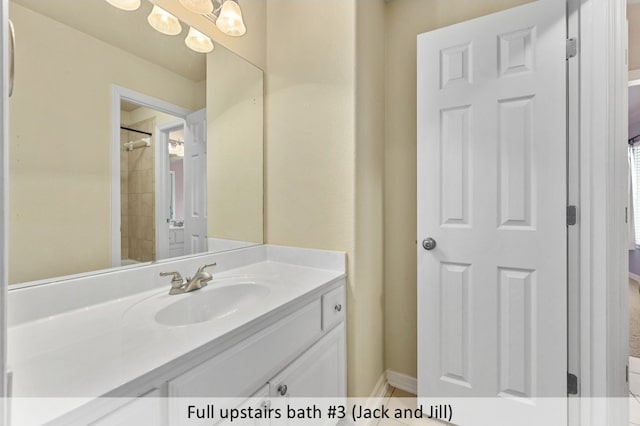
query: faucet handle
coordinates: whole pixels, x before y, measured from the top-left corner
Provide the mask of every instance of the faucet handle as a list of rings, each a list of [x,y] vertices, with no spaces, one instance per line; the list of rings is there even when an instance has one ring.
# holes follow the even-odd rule
[[[215,266],[218,264],[214,262],[214,263],[209,264],[205,264],[201,266],[198,268],[197,272],[203,272],[206,268]]]
[[[172,280],[171,282],[173,287],[180,286],[183,284],[183,279],[180,273],[178,272],[160,272],[160,276],[163,277],[168,276],[172,276]]]

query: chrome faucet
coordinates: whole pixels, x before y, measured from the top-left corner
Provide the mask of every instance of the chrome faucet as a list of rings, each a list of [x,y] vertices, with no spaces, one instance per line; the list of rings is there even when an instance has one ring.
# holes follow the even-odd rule
[[[181,294],[185,292],[185,286],[186,284],[179,272],[161,272],[160,275],[161,277],[168,276],[172,276],[171,284],[171,288],[169,293],[170,295]]]
[[[179,272],[161,272],[159,276],[172,276],[171,284],[170,295],[181,294],[198,290],[206,286],[213,277],[209,272],[203,271],[209,267],[216,266],[216,262],[211,264],[206,264],[199,267],[195,275],[191,278],[183,279]]]

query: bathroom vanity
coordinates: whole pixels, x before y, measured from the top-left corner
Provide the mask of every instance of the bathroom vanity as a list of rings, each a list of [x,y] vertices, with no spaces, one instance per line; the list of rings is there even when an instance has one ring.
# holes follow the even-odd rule
[[[183,226],[169,226],[169,256],[170,258],[182,256],[185,254],[184,227]]]
[[[185,403],[213,397],[251,398],[250,404],[268,404],[272,398],[307,397],[344,397],[346,393],[345,318],[345,257],[340,253],[265,245],[162,262],[145,266],[74,278],[47,285],[17,287],[9,292],[9,367],[12,373],[12,424],[117,424],[141,414],[150,424],[161,424],[161,418],[177,424],[186,420]],[[214,262],[213,279],[201,291],[169,296],[170,280],[159,276],[160,272],[176,271],[185,276],[193,274],[200,265]]]

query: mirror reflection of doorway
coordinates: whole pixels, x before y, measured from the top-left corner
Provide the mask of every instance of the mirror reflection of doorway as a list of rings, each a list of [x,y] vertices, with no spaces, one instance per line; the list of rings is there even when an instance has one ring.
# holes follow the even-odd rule
[[[170,258],[185,255],[184,218],[185,220],[184,207],[185,192],[184,183],[184,126],[183,124],[173,129],[168,132],[168,139],[167,146],[169,162],[169,243],[168,249]]]
[[[121,265],[127,265],[158,260],[156,228],[158,224],[156,218],[156,204],[166,197],[158,197],[156,193],[156,168],[167,169],[169,168],[159,163],[155,159],[169,156],[157,156],[158,142],[157,128],[164,123],[179,121],[184,124],[183,119],[123,100],[121,104],[120,162],[121,230]],[[178,219],[176,206],[173,205],[174,215],[175,225]],[[174,189],[177,198],[183,194],[183,190]]]

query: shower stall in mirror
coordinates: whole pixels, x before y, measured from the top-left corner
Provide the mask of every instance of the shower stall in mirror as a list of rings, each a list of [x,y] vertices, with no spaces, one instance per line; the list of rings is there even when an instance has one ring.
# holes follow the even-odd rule
[[[120,120],[120,249],[121,266],[185,255],[185,171],[185,121],[181,118],[121,99]],[[159,178],[163,182],[155,182]]]
[[[130,114],[121,113],[121,140],[120,171],[121,183],[120,187],[121,205],[121,250],[122,266],[156,260],[155,245],[155,186],[154,177],[155,173],[154,154],[155,142],[153,138],[153,132],[155,125],[155,117],[132,123],[127,118]]]

